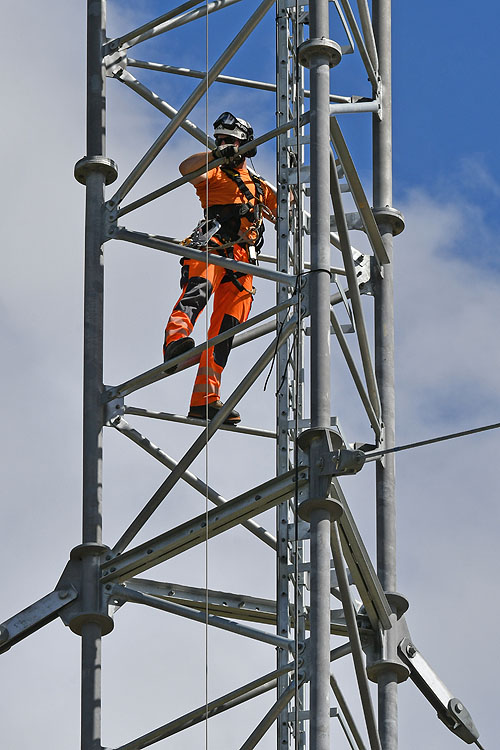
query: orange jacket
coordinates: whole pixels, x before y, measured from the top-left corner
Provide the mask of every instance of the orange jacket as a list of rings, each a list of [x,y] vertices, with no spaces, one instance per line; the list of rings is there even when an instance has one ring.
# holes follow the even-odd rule
[[[223,205],[243,203],[247,202],[245,197],[239,189],[236,183],[225,174],[220,166],[210,170],[207,174],[207,179],[203,182],[195,186],[196,191],[203,208],[214,205]],[[277,210],[277,202],[275,194],[267,184],[262,181],[263,193],[263,202],[275,217]],[[255,195],[255,185],[246,167],[241,167],[236,169],[244,183],[253,195]]]

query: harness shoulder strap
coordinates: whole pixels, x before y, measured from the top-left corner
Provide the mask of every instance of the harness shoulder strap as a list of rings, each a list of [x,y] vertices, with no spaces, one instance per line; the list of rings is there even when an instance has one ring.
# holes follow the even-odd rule
[[[248,210],[247,219],[253,223],[250,228],[254,230],[254,235],[250,240],[249,230],[245,230],[247,239],[243,238],[243,242],[253,246],[257,254],[259,253],[264,241],[263,239],[264,229],[262,212],[264,192],[262,180],[257,176],[249,173],[255,187],[255,195],[251,193],[248,187],[242,179],[238,171],[226,165],[220,168],[231,180],[235,182],[239,190],[246,200],[240,207],[244,206]],[[242,214],[240,209],[238,220],[238,237],[237,241],[241,242],[240,235],[240,218]],[[233,204],[232,209],[236,208],[238,204]],[[256,263],[256,259],[252,261]]]
[[[221,168],[224,173],[235,183],[240,191],[249,202],[255,201],[261,204],[263,195],[263,190],[261,180],[257,177],[250,174],[251,179],[254,183],[256,190],[256,194],[253,195],[237,171],[228,166],[224,165]]]
[[[256,197],[258,197],[259,202],[263,202],[264,191],[262,179],[258,175],[254,175],[249,173],[252,180],[256,188]]]

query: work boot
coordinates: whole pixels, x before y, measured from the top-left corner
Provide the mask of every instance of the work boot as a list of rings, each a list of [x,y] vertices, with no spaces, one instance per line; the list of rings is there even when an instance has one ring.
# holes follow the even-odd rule
[[[164,354],[164,363],[193,348],[195,344],[194,340],[190,337],[183,337],[176,340],[167,345],[163,350]],[[167,374],[171,374],[177,370],[177,366],[176,366],[166,371]]]
[[[199,406],[191,406],[187,417],[199,419],[206,421],[207,409],[206,405]],[[208,420],[211,421],[217,414],[223,406],[223,403],[219,400],[208,403]],[[241,420],[240,414],[233,409],[226,418],[223,424],[237,425]]]

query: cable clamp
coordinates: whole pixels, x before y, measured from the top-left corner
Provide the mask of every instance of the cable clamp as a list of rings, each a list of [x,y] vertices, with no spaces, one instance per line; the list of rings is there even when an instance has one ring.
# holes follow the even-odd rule
[[[352,475],[358,473],[363,467],[365,462],[366,456],[364,452],[360,450],[354,450],[342,448],[322,455],[319,460],[320,465],[319,470],[320,475],[342,476],[347,475]]]

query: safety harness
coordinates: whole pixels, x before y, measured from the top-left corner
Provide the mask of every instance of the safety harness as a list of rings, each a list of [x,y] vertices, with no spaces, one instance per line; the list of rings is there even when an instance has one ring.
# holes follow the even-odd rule
[[[214,236],[221,241],[224,245],[237,243],[248,247],[250,263],[256,264],[258,255],[262,247],[264,241],[263,237],[265,229],[263,221],[264,191],[262,180],[257,175],[249,174],[255,186],[255,195],[250,191],[237,170],[227,165],[222,165],[221,169],[237,186],[240,192],[247,201],[235,204],[218,204],[210,206],[205,212],[208,219],[214,219],[219,222],[221,226]],[[242,234],[241,230],[241,218],[246,218],[251,224]]]
[[[263,236],[265,229],[263,221],[263,209],[267,207],[263,204],[264,190],[262,181],[257,175],[249,174],[255,186],[255,195],[250,191],[237,170],[227,165],[222,165],[221,169],[236,185],[246,200],[242,203],[232,204],[216,204],[205,209],[205,219],[200,222],[193,232],[182,244],[200,247],[208,247],[224,257],[233,258],[234,243],[247,246],[250,263],[257,264],[257,258],[264,242]],[[253,295],[256,289],[246,290],[237,278],[246,275],[227,269],[226,274],[227,280],[232,282],[240,291],[247,291]],[[241,218],[245,218],[250,222],[250,226],[242,233],[241,228]],[[184,258],[179,262],[184,263]],[[183,283],[181,278],[181,288]]]

